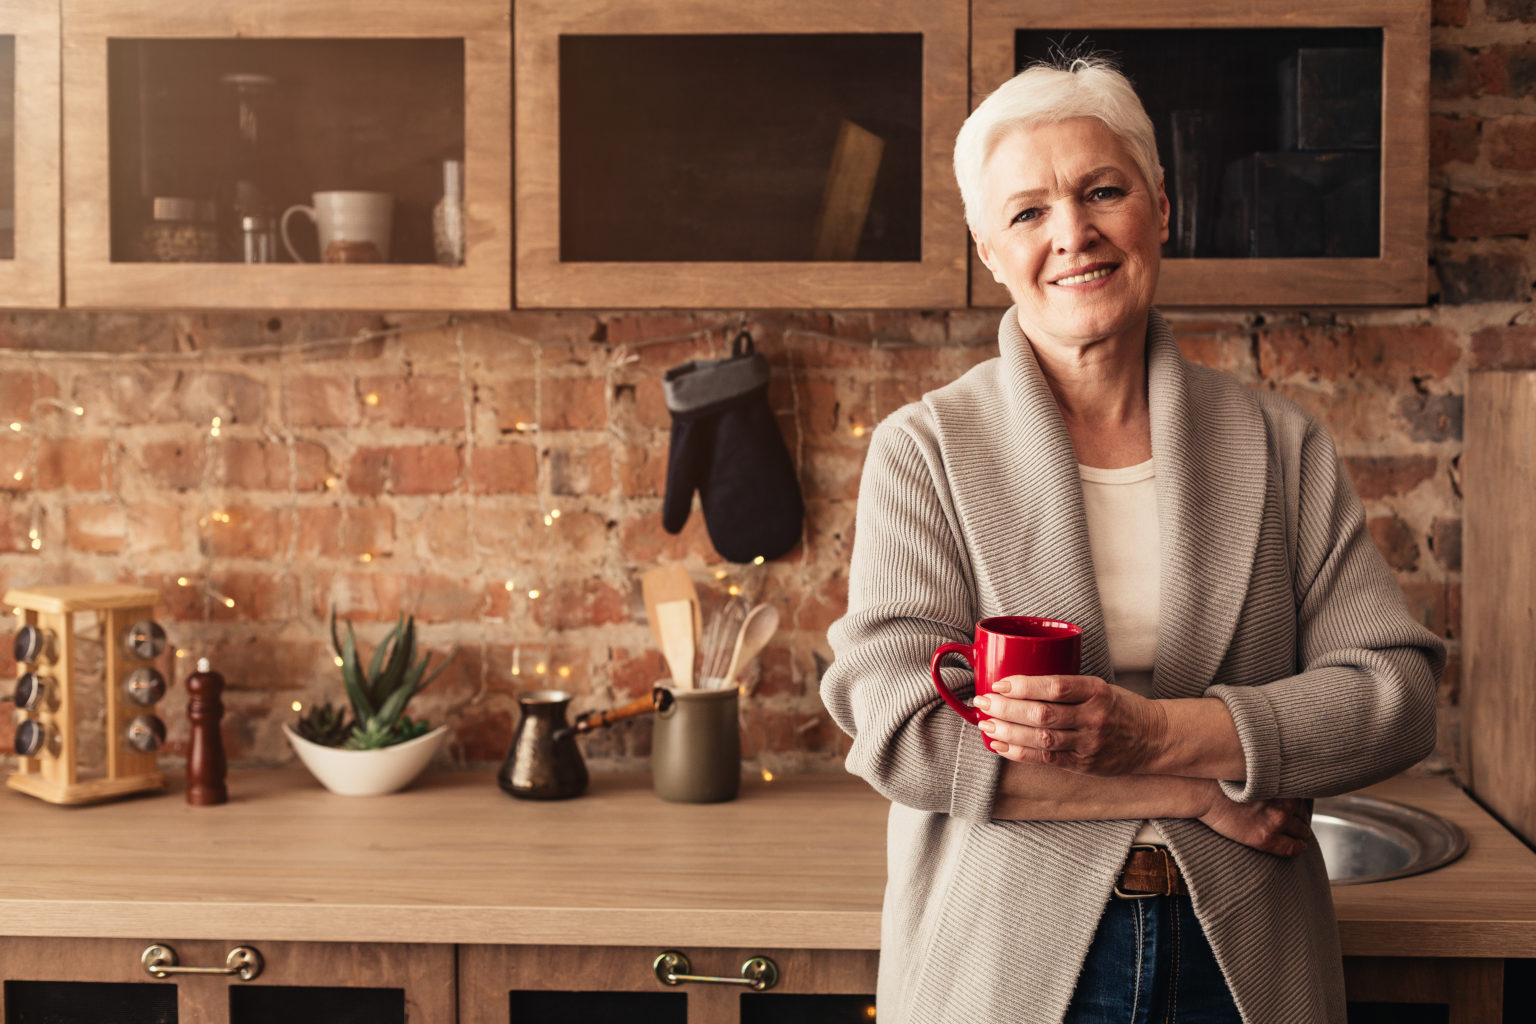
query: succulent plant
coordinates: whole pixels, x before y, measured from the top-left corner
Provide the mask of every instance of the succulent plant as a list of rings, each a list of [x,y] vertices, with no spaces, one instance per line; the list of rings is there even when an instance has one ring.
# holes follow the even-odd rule
[[[414,618],[401,617],[375,650],[366,671],[362,668],[352,625],[347,623],[344,638],[338,634],[334,609],[331,618],[331,634],[337,654],[342,660],[342,675],[354,716],[340,744],[350,749],[373,749],[389,746],[423,734],[431,727],[425,720],[413,721],[403,713],[411,698],[432,682],[451,662],[457,651],[451,654],[428,676],[426,672],[431,656],[427,654],[413,664],[415,649]]]
[[[329,702],[320,704],[311,706],[300,715],[297,724],[297,731],[303,738],[324,746],[339,746],[344,743],[352,726],[347,720],[346,710],[337,708]]]

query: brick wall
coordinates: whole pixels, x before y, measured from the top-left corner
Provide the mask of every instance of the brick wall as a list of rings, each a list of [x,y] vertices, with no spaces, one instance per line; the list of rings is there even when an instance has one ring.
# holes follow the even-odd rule
[[[605,706],[641,693],[665,672],[644,624],[637,574],[661,560],[683,559],[710,599],[731,584],[779,604],[785,627],[752,674],[742,722],[747,757],[776,771],[835,769],[843,743],[818,702],[815,682],[828,654],[824,631],[845,603],[848,546],[866,430],[888,412],[993,354],[996,311],[849,314],[775,310],[744,318],[775,367],[771,397],[800,472],[809,512],[802,547],[760,570],[720,564],[696,515],[678,538],[658,525],[669,428],[659,381],[663,369],[689,358],[723,354],[740,313],[517,313],[467,317],[301,314],[24,314],[0,318],[0,585],[124,578],[160,590],[174,642],[192,656],[207,652],[228,680],[226,736],[235,765],[286,759],[280,726],[293,702],[338,695],[323,622],[331,607],[353,620],[370,646],[399,611],[414,612],[431,650],[459,649],[454,665],[418,702],[421,710],[453,724],[452,760],[479,766],[499,761],[513,732],[516,691],[545,682],[575,691],[577,709]],[[1282,391],[1329,422],[1369,509],[1370,527],[1422,621],[1451,640],[1452,658],[1442,688],[1440,765],[1458,761],[1461,506],[1458,480],[1465,374],[1479,368],[1536,366],[1531,229],[1536,216],[1536,4],[1528,0],[1438,0],[1434,3],[1431,197],[1433,300],[1424,309],[1174,313],[1187,353],[1252,385]],[[642,767],[649,733],[642,719],[584,739],[588,759],[615,768]],[[166,707],[173,759],[185,750],[184,690],[175,687]]]

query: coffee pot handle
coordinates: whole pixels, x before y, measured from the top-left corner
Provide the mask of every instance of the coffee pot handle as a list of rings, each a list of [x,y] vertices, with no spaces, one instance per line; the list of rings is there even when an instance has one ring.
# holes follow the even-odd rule
[[[292,260],[296,263],[306,262],[299,254],[293,245],[289,236],[288,229],[289,218],[295,213],[301,212],[317,223],[318,219],[316,211],[314,207],[302,204],[297,204],[286,209],[280,220],[280,232],[284,245]]]
[[[973,672],[977,669],[972,645],[954,642],[949,642],[941,645],[933,652],[930,665],[932,679],[940,695],[947,704],[969,722],[974,725],[979,723],[982,713],[974,708],[961,703],[943,682],[940,673],[940,662],[944,655],[953,653],[961,656],[971,665]]]

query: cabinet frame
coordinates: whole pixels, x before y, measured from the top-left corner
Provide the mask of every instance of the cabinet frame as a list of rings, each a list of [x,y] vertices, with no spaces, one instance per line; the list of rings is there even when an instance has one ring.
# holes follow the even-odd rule
[[[966,303],[965,234],[963,216],[950,168],[954,137],[965,115],[968,5],[964,0],[874,0],[856,5],[827,4],[818,0],[779,0],[769,7],[718,0],[517,0],[515,24],[517,156],[516,173],[518,306],[532,308],[717,308],[721,307],[926,308],[963,307]],[[558,46],[561,34],[860,33],[865,32],[923,34],[922,222],[920,262],[561,262],[560,217]]]
[[[124,4],[119,0],[63,0],[64,192],[71,214],[65,225],[65,303],[76,308],[225,308],[501,310],[511,306],[511,43],[507,0],[457,0],[450,4],[424,5],[416,0],[375,0],[361,7],[315,5],[304,0],[264,0],[259,6],[237,0],[174,0],[153,4]],[[276,263],[263,265],[112,262],[111,257],[107,74],[107,39],[122,38],[464,38],[466,263],[458,267],[417,264],[333,265]],[[239,298],[251,295],[261,296],[256,304]]]
[[[230,1016],[229,990],[239,987],[278,986],[393,988],[404,989],[406,1019],[412,1024],[456,1024],[457,989],[452,945],[404,943],[316,943],[251,940],[183,940],[154,937],[134,939],[26,938],[0,937],[0,956],[4,981],[122,982],[177,986],[178,1024],[227,1024]],[[160,981],[149,976],[140,959],[145,949],[155,942],[175,948],[181,966],[224,966],[229,949],[242,945],[254,947],[263,957],[263,972],[250,982],[220,975],[177,975]],[[0,1021],[6,1019],[4,986],[0,983]]]
[[[1235,5],[1225,0],[1186,0],[1149,6],[1140,0],[1107,0],[1089,5],[1061,0],[972,0],[972,109],[1013,74],[1015,30],[1024,29],[1084,29],[1381,28],[1383,35],[1383,111],[1381,153],[1381,248],[1375,258],[1163,258],[1155,302],[1163,307],[1212,306],[1423,304],[1427,293],[1429,14],[1428,0],[1295,0],[1284,5]],[[972,250],[970,304],[981,307],[1008,306],[1012,300]]]
[[[60,304],[60,97],[61,93],[60,8],[56,2],[29,0],[0,0],[0,34],[13,36],[15,59],[13,99],[14,134],[13,203],[15,214],[13,259],[0,260],[0,306],[20,308],[54,308]]]

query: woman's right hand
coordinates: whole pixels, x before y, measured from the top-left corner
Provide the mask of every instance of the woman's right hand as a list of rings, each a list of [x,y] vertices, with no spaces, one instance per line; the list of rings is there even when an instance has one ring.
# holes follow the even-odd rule
[[[1310,823],[1310,811],[1306,801],[1293,798],[1282,798],[1238,803],[1229,799],[1218,787],[1209,809],[1198,819],[1221,835],[1255,849],[1282,857],[1293,857],[1302,853],[1313,839]]]

